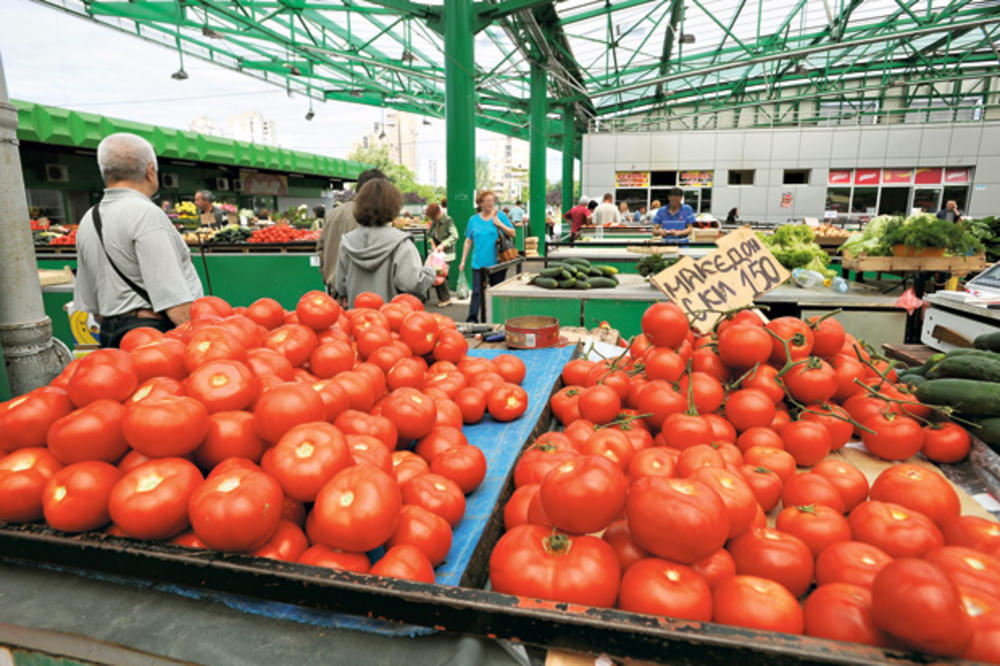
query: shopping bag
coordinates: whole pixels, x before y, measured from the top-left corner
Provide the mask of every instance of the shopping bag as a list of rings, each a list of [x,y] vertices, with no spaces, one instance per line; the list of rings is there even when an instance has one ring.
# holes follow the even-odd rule
[[[442,284],[447,278],[449,266],[443,250],[439,248],[429,254],[424,265],[433,269],[436,273],[434,281],[435,286]]]

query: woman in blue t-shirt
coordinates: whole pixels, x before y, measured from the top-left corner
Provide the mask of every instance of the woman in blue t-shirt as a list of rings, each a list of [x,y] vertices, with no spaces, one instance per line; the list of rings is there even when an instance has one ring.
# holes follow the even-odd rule
[[[496,209],[496,197],[492,191],[481,191],[476,198],[478,213],[470,218],[466,229],[462,257],[458,270],[463,273],[470,251],[472,252],[472,293],[467,321],[477,323],[483,295],[482,290],[483,269],[497,264],[496,241],[500,232],[512,238],[517,234],[506,215]],[[489,275],[490,287],[504,281],[506,271]]]

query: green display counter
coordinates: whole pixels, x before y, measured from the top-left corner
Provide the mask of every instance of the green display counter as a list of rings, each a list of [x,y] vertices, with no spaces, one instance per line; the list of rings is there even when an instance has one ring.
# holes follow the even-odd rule
[[[637,263],[649,255],[636,252],[630,252],[625,245],[618,247],[607,247],[606,243],[601,245],[591,245],[581,242],[571,247],[564,246],[549,250],[544,258],[544,264],[569,258],[583,258],[593,263],[612,266],[618,269],[619,273],[628,274],[637,274]],[[676,253],[668,253],[663,256],[682,256],[701,257],[715,250],[716,245],[701,245],[692,244],[678,247]]]
[[[625,274],[620,276],[620,285],[614,289],[570,290],[550,290],[528,284],[535,274],[524,273],[487,290],[487,321],[500,323],[511,317],[529,315],[549,315],[557,318],[562,326],[584,326],[591,328],[605,320],[624,336],[629,337],[641,333],[640,322],[643,312],[654,303],[666,300],[666,296],[639,275]],[[757,299],[757,303],[768,306],[771,317],[790,315],[804,317],[823,314],[839,308],[844,310],[838,317],[844,326],[873,345],[902,343],[906,325],[906,312],[895,305],[899,295],[882,293],[874,286],[851,283],[848,293],[842,294],[828,288],[803,289],[786,283]]]

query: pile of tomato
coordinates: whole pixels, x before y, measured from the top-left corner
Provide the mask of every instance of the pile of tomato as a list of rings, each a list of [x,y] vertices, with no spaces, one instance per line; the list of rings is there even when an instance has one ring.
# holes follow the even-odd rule
[[[315,241],[319,239],[320,232],[313,230],[299,229],[286,224],[278,224],[276,225],[254,230],[246,242],[251,243],[286,243],[300,241]]]
[[[50,239],[49,245],[58,246],[65,245],[70,246],[74,246],[76,242],[77,228],[73,227],[67,234],[61,236],[57,236]]]
[[[859,469],[830,453],[844,446],[858,432],[869,452],[891,461],[907,460],[919,452],[934,461],[957,461],[969,453],[969,435],[954,423],[924,423],[931,411],[894,382],[892,366],[864,350],[833,317],[806,321],[782,316],[766,324],[750,310],[726,317],[710,335],[695,336],[678,306],[667,303],[653,305],[642,318],[642,333],[620,357],[597,362],[577,358],[563,367],[563,387],[551,399],[551,410],[563,429],[544,434],[525,450],[514,470],[515,491],[504,508],[505,533],[492,551],[490,570],[493,589],[503,593],[678,618],[997,661],[1000,655],[1000,523],[961,514],[957,492],[932,466],[914,461],[890,466],[871,483]]]
[[[489,359],[467,357],[468,344],[449,318],[426,312],[417,298],[402,294],[386,304],[375,294],[361,294],[350,311],[322,292],[308,292],[291,313],[267,297],[239,309],[214,296],[198,299],[191,307],[192,320],[164,335],[147,327],[128,332],[118,349],[99,350],[73,362],[49,385],[0,404],[0,502],[0,520],[14,522],[44,521],[57,531],[84,532],[105,528],[114,535],[243,553],[289,561],[430,582],[451,546],[452,530],[464,518],[466,495],[478,488],[488,469],[483,452],[468,442],[461,428],[485,417],[508,422],[523,415],[529,399],[521,386],[526,366],[513,354]],[[383,546],[386,554],[373,564],[366,553]]]

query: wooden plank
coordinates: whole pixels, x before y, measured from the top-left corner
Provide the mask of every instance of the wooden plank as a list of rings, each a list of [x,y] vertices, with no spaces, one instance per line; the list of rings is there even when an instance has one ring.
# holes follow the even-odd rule
[[[67,265],[58,270],[50,269],[38,269],[39,279],[41,287],[63,284],[73,284],[74,280],[74,276],[72,271]]]
[[[931,347],[921,344],[884,344],[882,347],[887,357],[891,359],[900,361],[911,367],[921,365],[934,354],[939,352]]]
[[[985,256],[981,254],[968,257],[943,256],[939,257],[876,257],[863,255],[855,256],[846,253],[843,258],[843,267],[852,270],[860,271],[893,272],[948,272],[954,275],[964,275],[970,272],[982,270],[986,265]]]

